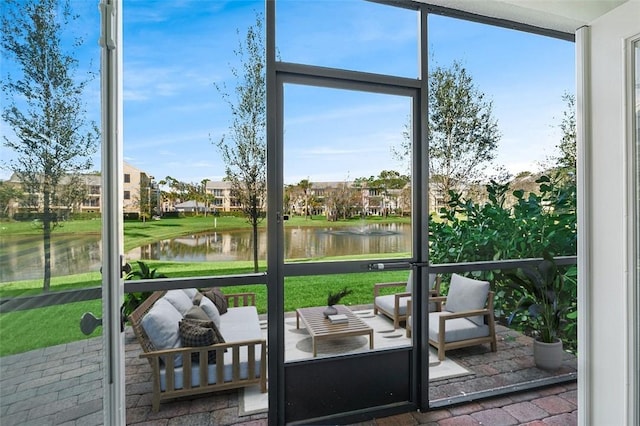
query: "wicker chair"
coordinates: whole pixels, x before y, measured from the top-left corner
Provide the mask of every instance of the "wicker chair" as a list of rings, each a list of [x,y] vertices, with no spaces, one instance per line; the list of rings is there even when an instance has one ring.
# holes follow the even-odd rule
[[[142,325],[142,320],[158,300],[164,296],[165,290],[154,293],[137,308],[129,317],[134,332],[143,350],[139,357],[148,359],[152,369],[152,383],[153,389],[152,406],[154,413],[159,410],[160,402],[169,399],[249,386],[259,384],[263,393],[267,391],[267,366],[266,339],[234,341],[202,347],[184,347],[157,351]],[[238,307],[255,304],[255,295],[249,293],[225,295],[230,306]],[[215,363],[209,363],[209,352],[216,350]],[[181,355],[182,366],[176,367],[176,360]]]

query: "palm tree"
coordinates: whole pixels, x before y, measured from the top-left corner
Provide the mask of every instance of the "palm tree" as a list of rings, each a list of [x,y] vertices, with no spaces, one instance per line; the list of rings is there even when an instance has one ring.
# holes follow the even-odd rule
[[[312,183],[307,179],[303,179],[298,183],[298,187],[303,193],[304,200],[304,204],[305,220],[307,219],[310,214],[309,209],[309,200],[310,190],[312,186]]]

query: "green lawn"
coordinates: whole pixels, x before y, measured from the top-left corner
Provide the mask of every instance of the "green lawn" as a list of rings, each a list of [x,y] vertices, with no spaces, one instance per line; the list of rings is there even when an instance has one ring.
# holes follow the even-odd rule
[[[92,312],[98,317],[102,316],[101,301],[94,300],[30,310],[5,313],[0,315],[0,356],[23,352],[35,349],[74,341],[100,335],[100,328],[90,336],[84,336],[79,330],[79,322],[83,312]],[[346,286],[354,292],[346,297],[340,302],[347,305],[371,304],[373,297],[373,284],[382,281],[406,281],[407,271],[384,272],[295,277],[285,279],[285,311],[290,312],[300,307],[325,305],[328,291],[338,291]],[[249,285],[223,289],[226,293],[241,292],[256,292],[256,305],[260,313],[267,313],[267,291],[264,285]],[[180,271],[188,276],[196,276],[192,272],[203,272],[194,264],[188,264]]]
[[[102,328],[97,329],[91,336],[85,336],[80,330],[79,325],[82,314],[86,312],[92,312],[97,317],[102,317],[102,303],[99,299],[94,301],[79,302],[43,308],[5,313],[0,315],[0,356],[23,352],[31,350],[75,341],[87,338],[99,336]]]

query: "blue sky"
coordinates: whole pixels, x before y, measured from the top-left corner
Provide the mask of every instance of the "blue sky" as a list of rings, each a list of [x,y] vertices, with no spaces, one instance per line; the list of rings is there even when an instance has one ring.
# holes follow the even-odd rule
[[[263,10],[263,1],[150,0],[124,1],[124,156],[126,161],[159,179],[168,175],[187,182],[222,179],[224,167],[214,143],[229,131],[230,111],[213,84],[224,85],[231,93],[235,85],[229,65],[239,66],[234,53],[248,26],[255,23],[255,13]],[[468,68],[479,89],[492,100],[502,136],[497,161],[513,173],[537,169],[537,163],[553,153],[560,136],[556,127],[563,113],[562,93],[574,90],[574,47],[572,43],[433,15],[429,21],[429,42],[432,64],[447,66],[457,59]],[[285,181],[292,183],[308,178],[313,181],[342,180],[374,175],[385,169],[402,170],[404,166],[391,155],[391,149],[402,141],[402,132],[410,114],[408,98],[286,85],[285,90]],[[417,18],[414,12],[356,0],[309,2],[289,0],[278,6],[278,48],[282,60],[417,78]],[[81,66],[86,67],[92,58],[94,71],[99,64],[97,2],[74,0],[71,6],[82,16],[73,29],[87,40],[81,54]],[[99,121],[98,80],[87,93],[88,114]],[[1,159],[10,158],[11,152],[2,146]],[[0,179],[8,178],[10,171],[0,169]]]

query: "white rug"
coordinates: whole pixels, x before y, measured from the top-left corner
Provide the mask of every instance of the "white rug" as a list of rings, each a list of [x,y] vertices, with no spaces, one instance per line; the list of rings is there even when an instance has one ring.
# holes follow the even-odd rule
[[[412,342],[406,335],[404,328],[393,330],[393,324],[387,317],[380,315],[374,315],[372,309],[353,312],[374,329],[374,350],[406,346],[410,346]],[[285,362],[312,358],[311,339],[307,332],[304,328],[296,329],[296,317],[285,319]],[[318,354],[317,358],[369,351],[369,336],[356,336],[318,342],[317,350]],[[447,358],[443,362],[438,361],[436,351],[431,347],[429,358],[430,364],[430,382],[473,373]],[[240,415],[244,416],[268,411],[268,393],[261,393],[258,385],[243,389],[243,396],[240,402]],[[262,321],[261,326],[266,339],[266,321]]]

